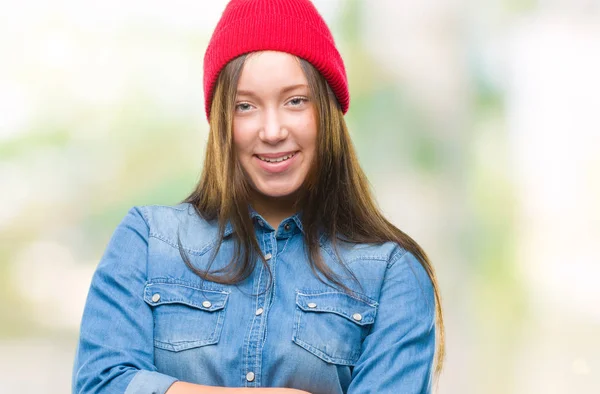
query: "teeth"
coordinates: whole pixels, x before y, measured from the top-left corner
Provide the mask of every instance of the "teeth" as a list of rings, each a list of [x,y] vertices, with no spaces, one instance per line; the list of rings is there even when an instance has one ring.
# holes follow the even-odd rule
[[[266,162],[272,163],[276,163],[284,161],[289,159],[294,156],[294,154],[290,154],[279,158],[267,158],[260,156],[258,156],[259,159]]]

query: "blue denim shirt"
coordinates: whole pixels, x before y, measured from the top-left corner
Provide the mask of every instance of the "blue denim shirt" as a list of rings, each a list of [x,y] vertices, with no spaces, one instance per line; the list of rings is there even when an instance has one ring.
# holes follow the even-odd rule
[[[203,281],[185,266],[178,249],[178,234],[192,264],[205,269],[217,242],[218,227],[200,218],[188,203],[173,207],[153,206],[132,208],[117,228],[93,277],[83,316],[73,378],[73,393],[164,393],[175,380],[214,386],[245,387],[285,387],[301,389],[313,393],[395,393],[413,394],[430,392],[432,363],[435,345],[435,311],[432,285],[425,271],[413,255],[393,243],[342,245],[339,254],[361,284],[348,280],[346,285],[356,293],[349,295],[324,284],[315,277],[308,264],[303,242],[302,225],[298,215],[287,218],[276,230],[254,212],[255,235],[274,276],[270,287],[268,272],[260,261],[248,279],[236,285],[226,285]],[[234,251],[230,227],[211,269],[227,266]],[[321,239],[321,251],[325,262],[337,273],[345,275],[334,262],[336,254],[327,240]]]

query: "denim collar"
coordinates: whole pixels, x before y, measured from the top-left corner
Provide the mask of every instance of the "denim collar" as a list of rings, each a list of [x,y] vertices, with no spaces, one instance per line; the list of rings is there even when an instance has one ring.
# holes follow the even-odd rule
[[[301,218],[302,212],[300,211],[290,217],[286,218],[281,222],[280,227],[284,227],[288,224],[293,223],[304,235],[304,230]],[[256,211],[249,205],[249,211],[252,221],[269,230],[274,230],[268,222]],[[227,221],[224,233],[224,237],[230,236],[233,232],[233,227],[231,221]]]

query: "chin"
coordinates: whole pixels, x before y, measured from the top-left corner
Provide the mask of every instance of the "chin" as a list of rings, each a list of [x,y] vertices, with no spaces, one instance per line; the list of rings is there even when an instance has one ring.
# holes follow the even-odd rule
[[[301,185],[276,185],[262,184],[258,187],[256,187],[257,192],[262,195],[271,198],[282,198],[289,197],[297,193],[300,189]]]

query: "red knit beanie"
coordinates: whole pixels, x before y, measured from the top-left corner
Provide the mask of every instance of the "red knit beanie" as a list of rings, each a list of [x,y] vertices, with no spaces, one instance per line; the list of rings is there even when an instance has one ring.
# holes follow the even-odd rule
[[[228,62],[239,56],[250,52],[268,50],[286,52],[308,61],[323,75],[337,98],[344,115],[349,108],[349,93],[346,73],[343,61],[335,45],[333,37],[325,22],[310,0],[231,0],[224,11],[213,33],[204,58],[204,87],[206,116],[210,119],[210,111],[215,85],[220,72]]]

